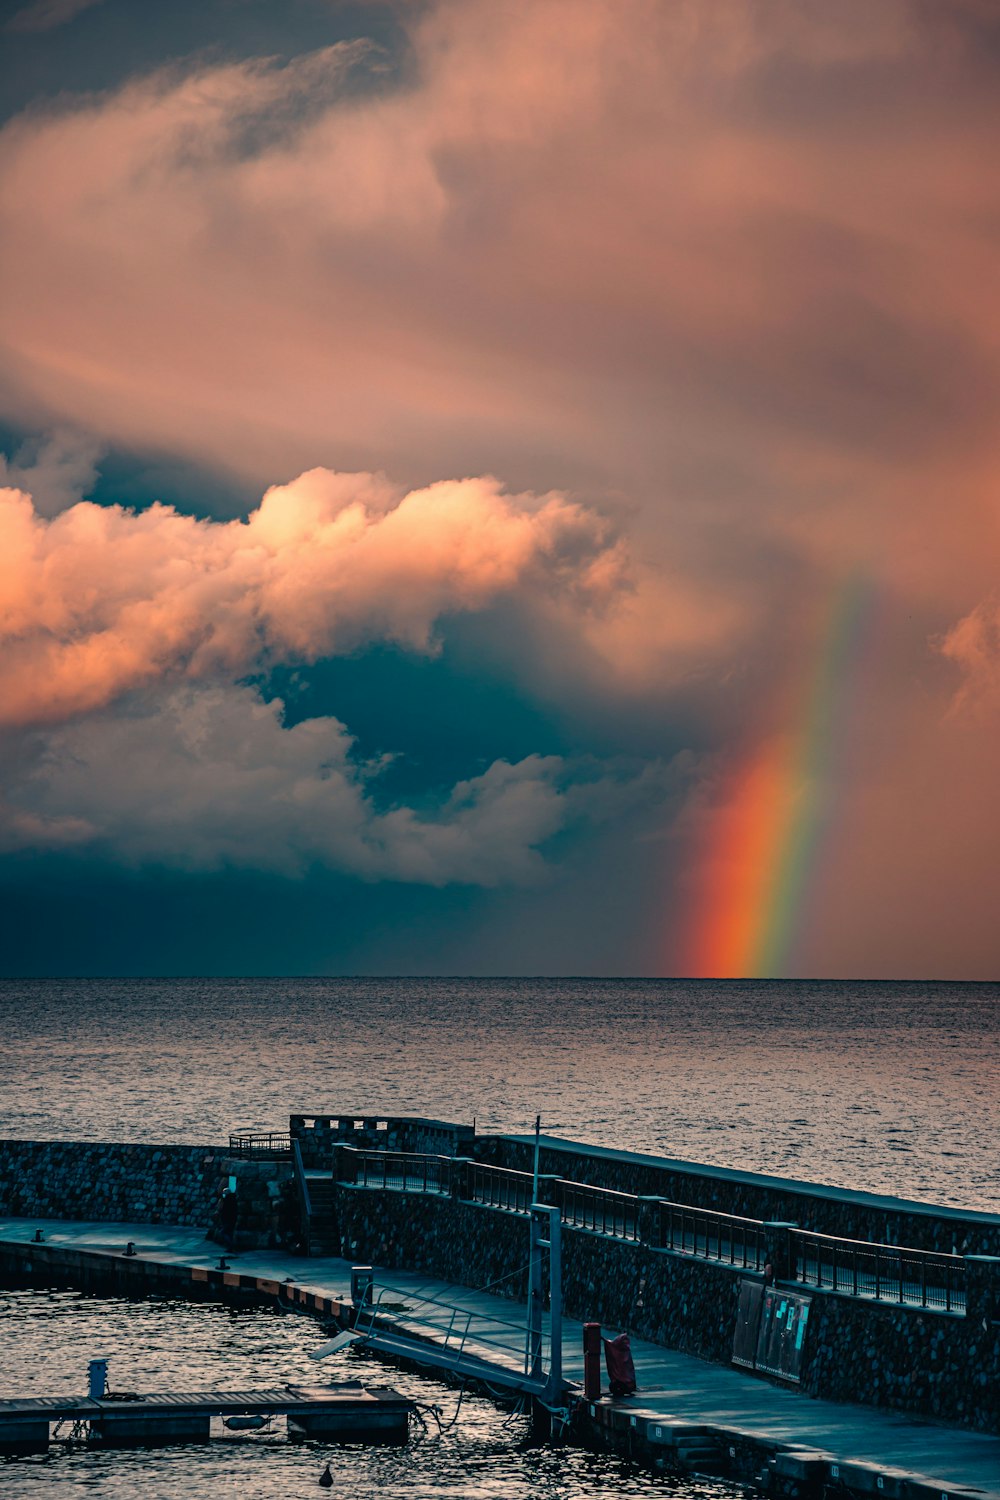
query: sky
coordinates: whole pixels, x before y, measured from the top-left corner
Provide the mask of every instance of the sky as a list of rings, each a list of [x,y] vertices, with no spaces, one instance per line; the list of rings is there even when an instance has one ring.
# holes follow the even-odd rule
[[[992,0],[290,0],[176,0],[13,0],[0,6],[0,837],[4,974],[454,973],[997,979],[1000,651],[1000,13]]]

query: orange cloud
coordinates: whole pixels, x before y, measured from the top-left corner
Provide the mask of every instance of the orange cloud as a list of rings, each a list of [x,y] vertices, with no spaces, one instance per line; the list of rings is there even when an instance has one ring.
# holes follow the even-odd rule
[[[559,494],[507,496],[491,478],[444,482],[403,495],[380,476],[313,470],[287,485],[272,488],[244,523],[199,520],[158,504],[141,513],[80,502],[46,522],[21,491],[0,490],[0,723],[52,723],[99,708],[129,690],[160,679],[232,678],[271,661],[310,661],[377,639],[399,641],[421,651],[431,649],[434,623],[448,613],[478,609],[517,590],[568,597],[581,609],[610,598],[623,582],[624,555],[605,521]]]

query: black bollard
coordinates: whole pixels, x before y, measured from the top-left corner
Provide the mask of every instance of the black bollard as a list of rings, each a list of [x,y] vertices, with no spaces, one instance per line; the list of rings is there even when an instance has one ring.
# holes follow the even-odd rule
[[[601,1324],[596,1322],[587,1322],[583,1326],[584,1380],[584,1396],[587,1401],[597,1401],[601,1395],[601,1361],[602,1351]]]

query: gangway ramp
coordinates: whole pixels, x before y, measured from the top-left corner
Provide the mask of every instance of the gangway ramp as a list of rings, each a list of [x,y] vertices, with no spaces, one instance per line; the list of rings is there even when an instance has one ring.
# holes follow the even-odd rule
[[[384,1284],[357,1312],[354,1329],[368,1347],[386,1355],[424,1365],[504,1390],[541,1398],[556,1394],[551,1387],[551,1374],[538,1374],[538,1365],[551,1372],[551,1332],[548,1318],[543,1319],[541,1339],[529,1353],[527,1327],[524,1319],[509,1319],[457,1301],[446,1301],[430,1293]]]

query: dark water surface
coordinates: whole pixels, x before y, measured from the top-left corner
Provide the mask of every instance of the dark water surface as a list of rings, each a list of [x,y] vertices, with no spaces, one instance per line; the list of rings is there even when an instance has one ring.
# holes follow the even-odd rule
[[[0,1492],[6,1500],[40,1500],[52,1494],[118,1500],[286,1500],[329,1494],[336,1500],[495,1500],[597,1500],[600,1496],[695,1500],[734,1500],[738,1492],[720,1483],[669,1480],[646,1474],[621,1461],[576,1450],[528,1447],[526,1420],[505,1413],[483,1398],[465,1397],[455,1426],[439,1438],[429,1417],[429,1438],[398,1449],[288,1444],[281,1419],[272,1434],[226,1434],[218,1421],[210,1445],[152,1450],[66,1451],[53,1445],[48,1456],[0,1461]],[[110,1389],[146,1392],[210,1389],[261,1389],[288,1382],[359,1379],[372,1384],[389,1383],[422,1403],[439,1403],[446,1423],[456,1411],[457,1392],[354,1353],[318,1366],[306,1356],[327,1339],[318,1323],[301,1316],[260,1311],[235,1313],[218,1305],[94,1298],[58,1291],[0,1292],[0,1327],[3,1333],[3,1391],[38,1396],[85,1391],[88,1359],[108,1355]],[[318,1487],[318,1477],[329,1459],[336,1487],[326,1493]]]
[[[551,980],[319,979],[0,981],[3,1057],[0,1079],[0,1133],[22,1137],[217,1143],[238,1127],[284,1128],[290,1112],[414,1113],[509,1130],[526,1130],[540,1111],[546,1131],[585,1141],[968,1207],[1000,1210],[1000,987],[984,984]]]

